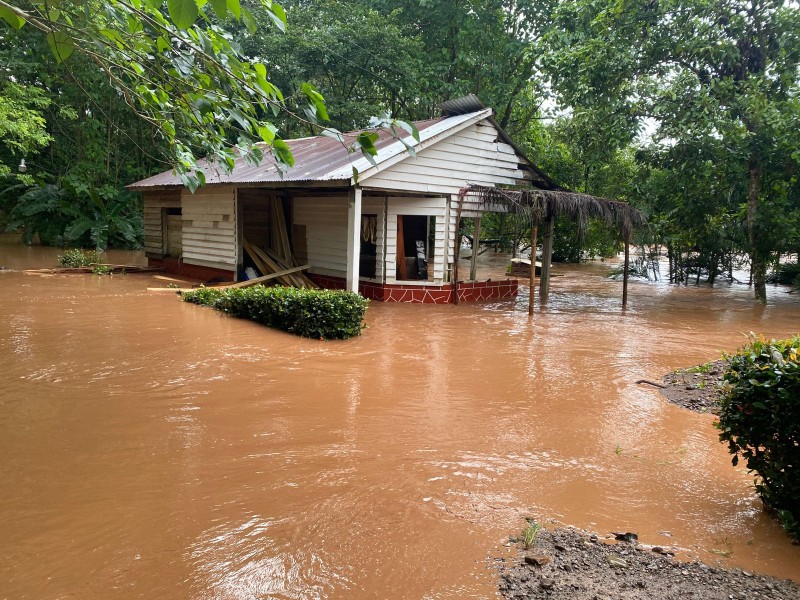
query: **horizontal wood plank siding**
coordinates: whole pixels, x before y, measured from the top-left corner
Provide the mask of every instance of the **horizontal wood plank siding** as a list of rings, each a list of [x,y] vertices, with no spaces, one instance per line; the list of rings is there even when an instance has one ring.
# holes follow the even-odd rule
[[[183,239],[182,250],[184,263],[232,270],[236,270],[238,255],[238,239],[236,223],[236,199],[235,190],[232,186],[202,188],[193,195],[186,189],[182,194],[182,223]]]
[[[369,188],[450,195],[457,194],[460,189],[471,183],[488,186],[503,185],[513,185],[524,179],[524,174],[519,168],[519,160],[512,146],[498,141],[498,131],[489,123],[485,121],[470,126],[418,152],[416,159],[410,156],[380,172],[365,179],[361,184],[365,189]]]
[[[294,213],[293,225],[303,227],[305,231],[305,260],[309,266],[309,271],[316,274],[344,277],[347,271],[346,258],[347,253],[348,195],[333,196],[296,196],[293,203]]]
[[[165,252],[163,234],[165,224],[162,218],[164,208],[181,208],[181,196],[179,191],[153,191],[143,193],[144,223],[145,237],[144,248],[147,255],[162,257]]]

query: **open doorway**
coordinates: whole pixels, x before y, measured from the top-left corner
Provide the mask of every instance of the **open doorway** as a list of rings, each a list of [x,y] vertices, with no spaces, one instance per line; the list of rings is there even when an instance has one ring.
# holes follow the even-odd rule
[[[359,273],[361,277],[374,279],[376,277],[377,265],[377,250],[378,218],[377,214],[362,214],[361,223],[360,250],[360,258]]]
[[[435,229],[435,217],[423,215],[397,215],[397,263],[396,280],[430,280],[433,271],[427,267],[432,262],[433,240]]]
[[[167,257],[180,258],[182,254],[182,209],[179,207],[170,207],[168,208],[162,208],[162,228],[163,255]]]

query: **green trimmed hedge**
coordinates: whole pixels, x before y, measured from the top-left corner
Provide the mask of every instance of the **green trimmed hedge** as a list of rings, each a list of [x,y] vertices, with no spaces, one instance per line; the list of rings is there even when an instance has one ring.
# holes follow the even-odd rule
[[[201,288],[183,293],[183,301],[212,307],[236,317],[249,319],[265,325],[305,337],[320,339],[346,339],[359,335],[364,327],[363,319],[369,301],[358,294],[345,291],[322,290],[275,286],[267,287],[257,285],[252,287],[233,289]]]
[[[734,355],[726,357],[730,364],[724,378],[730,389],[722,397],[719,424],[720,440],[727,443],[736,466],[740,455],[745,461],[749,470],[757,475],[756,488],[766,507],[777,514],[790,534],[800,540],[800,336],[782,340],[766,340],[753,336],[751,342]]]

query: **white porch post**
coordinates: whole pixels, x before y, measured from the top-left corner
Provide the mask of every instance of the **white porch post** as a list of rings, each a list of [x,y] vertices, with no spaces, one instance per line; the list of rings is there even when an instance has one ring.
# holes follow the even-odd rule
[[[358,187],[354,187],[349,196],[348,213],[347,250],[347,290],[358,293],[360,257],[361,218],[362,210],[362,190]]]

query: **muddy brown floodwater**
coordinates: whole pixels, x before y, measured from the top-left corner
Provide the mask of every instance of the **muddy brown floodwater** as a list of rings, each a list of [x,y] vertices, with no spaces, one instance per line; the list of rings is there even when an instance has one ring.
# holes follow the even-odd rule
[[[0,402],[0,599],[174,598],[231,599],[493,598],[498,584],[492,558],[512,552],[502,544],[532,515],[602,532],[636,531],[641,542],[681,546],[684,557],[800,580],[800,551],[761,510],[746,470],[733,467],[712,426],[713,417],[669,405],[655,389],[634,385],[637,379],[659,380],[666,371],[707,361],[742,344],[748,330],[783,337],[800,330],[799,298],[770,288],[770,306],[754,307],[747,287],[675,288],[662,284],[632,283],[629,310],[620,311],[620,283],[608,279],[606,265],[555,267],[550,306],[530,321],[524,301],[440,306],[371,304],[363,337],[340,343],[301,339],[178,301],[173,295],[148,293],[153,276],[38,276],[15,271],[0,272],[0,349],[3,359]],[[52,266],[57,250],[18,247],[8,235],[0,243],[0,267]],[[502,272],[502,261],[487,253],[482,269]],[[114,258],[142,262],[140,254]]]

